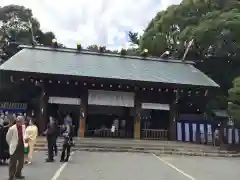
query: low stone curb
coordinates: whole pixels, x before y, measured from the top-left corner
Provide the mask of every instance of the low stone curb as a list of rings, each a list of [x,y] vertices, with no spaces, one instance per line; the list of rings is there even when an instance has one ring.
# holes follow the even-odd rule
[[[138,153],[153,153],[157,155],[170,155],[187,156],[197,156],[214,157],[240,157],[240,154],[224,153],[215,153],[199,152],[195,152],[177,151],[168,151],[144,150],[132,149],[114,148],[76,148],[73,147],[74,152],[75,151],[79,151],[96,152],[121,152]],[[47,151],[47,148],[39,148],[37,147],[36,146],[35,151]],[[61,149],[62,148],[58,149],[61,150]]]

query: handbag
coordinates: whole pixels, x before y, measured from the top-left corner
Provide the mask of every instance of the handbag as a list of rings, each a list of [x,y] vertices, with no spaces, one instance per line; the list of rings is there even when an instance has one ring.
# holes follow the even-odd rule
[[[29,151],[29,147],[28,143],[24,143],[24,153],[28,153]]]

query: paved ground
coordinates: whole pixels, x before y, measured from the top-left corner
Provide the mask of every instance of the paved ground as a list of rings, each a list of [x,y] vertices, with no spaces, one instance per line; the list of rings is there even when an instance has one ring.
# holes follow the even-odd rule
[[[24,175],[27,177],[26,180],[98,180],[227,180],[239,180],[240,174],[239,167],[240,159],[226,158],[193,157],[185,156],[180,157],[178,156],[165,156],[159,157],[149,154],[118,153],[77,152],[72,155],[72,160],[68,163],[59,163],[59,161],[52,163],[44,163],[45,153],[41,152],[34,153],[35,163],[25,166],[24,171]],[[3,180],[7,179],[7,167],[0,167],[0,179]]]

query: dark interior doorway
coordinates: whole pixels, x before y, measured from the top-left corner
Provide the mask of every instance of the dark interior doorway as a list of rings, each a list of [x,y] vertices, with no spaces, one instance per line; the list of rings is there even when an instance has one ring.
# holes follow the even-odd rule
[[[57,121],[59,125],[60,125],[64,124],[64,120],[68,114],[72,119],[72,123],[74,127],[74,135],[77,136],[79,125],[79,120],[80,114],[79,105],[75,105],[57,104],[48,104],[47,111],[48,117],[50,116],[54,117]]]
[[[121,107],[107,106],[102,106],[92,105],[88,107],[88,111],[85,130],[86,136],[95,137],[105,137],[128,138],[132,138],[133,136],[133,117],[130,108]],[[112,127],[115,126],[115,129],[113,133],[112,131]]]
[[[144,129],[163,129],[168,130],[169,128],[170,115],[170,111],[162,110],[143,110],[142,121],[141,127]]]
[[[169,129],[170,115],[170,111],[164,110],[143,110],[141,117],[141,138],[145,139],[156,140],[165,140],[169,139]]]

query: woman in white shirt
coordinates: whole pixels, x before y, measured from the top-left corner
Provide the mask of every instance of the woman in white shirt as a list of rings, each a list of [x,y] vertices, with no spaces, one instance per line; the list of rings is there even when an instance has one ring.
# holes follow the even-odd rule
[[[30,125],[26,128],[25,133],[24,139],[25,137],[25,139],[28,143],[28,158],[27,163],[30,164],[31,164],[32,160],[33,150],[34,152],[34,147],[36,143],[36,141],[38,134],[38,129],[36,125],[35,124],[32,119],[30,119],[29,124]]]

